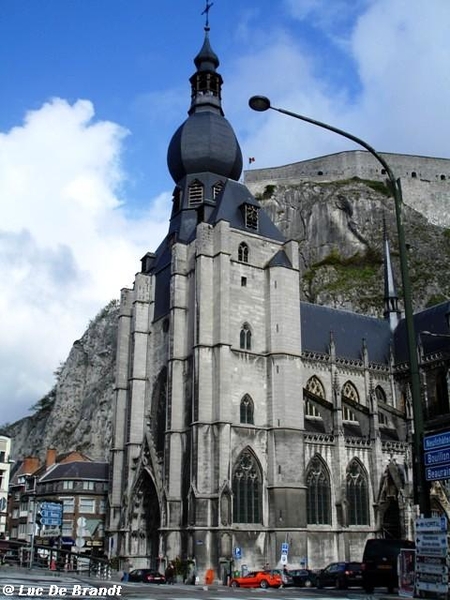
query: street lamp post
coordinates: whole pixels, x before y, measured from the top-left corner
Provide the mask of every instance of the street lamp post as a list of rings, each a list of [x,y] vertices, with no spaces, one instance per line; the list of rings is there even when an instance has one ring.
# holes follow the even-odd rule
[[[417,500],[421,514],[428,517],[430,513],[430,504],[425,475],[422,443],[423,443],[424,426],[421,396],[420,381],[413,315],[411,292],[406,246],[402,218],[402,209],[403,201],[400,180],[395,178],[393,173],[386,160],[365,141],[341,129],[294,112],[272,106],[269,99],[263,96],[252,96],[249,101],[249,105],[254,111],[262,112],[270,109],[328,130],[349,139],[367,150],[383,167],[387,175],[394,198],[399,249],[400,264],[403,290],[405,321],[407,333],[407,344],[409,357],[410,371],[411,393],[413,409],[414,435],[413,439],[414,453],[414,472],[415,488],[417,492]]]

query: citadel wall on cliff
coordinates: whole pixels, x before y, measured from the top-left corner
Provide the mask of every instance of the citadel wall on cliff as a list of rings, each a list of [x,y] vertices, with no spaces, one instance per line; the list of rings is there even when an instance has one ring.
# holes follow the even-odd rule
[[[263,194],[267,185],[295,185],[305,181],[325,182],[345,180],[356,177],[363,180],[386,181],[386,174],[380,163],[367,151],[355,150],[315,158],[278,167],[247,170],[245,174],[245,183],[254,195]],[[404,203],[424,215],[429,222],[440,227],[450,227],[450,159],[388,153],[380,153],[390,166],[395,176],[401,179]]]

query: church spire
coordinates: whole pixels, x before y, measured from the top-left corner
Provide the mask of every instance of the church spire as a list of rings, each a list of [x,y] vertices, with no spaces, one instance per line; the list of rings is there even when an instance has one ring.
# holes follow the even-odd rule
[[[387,232],[385,219],[383,216],[384,259],[384,315],[385,319],[389,320],[391,331],[395,330],[400,320],[401,313],[400,312],[398,303],[399,301],[394,279],[393,269],[391,259],[390,247]]]
[[[206,21],[203,45],[194,60],[196,70],[189,80],[191,85],[191,102],[186,121],[177,129],[169,145],[168,152],[168,164],[169,170],[176,184],[181,186],[184,177],[204,173],[211,173],[215,176],[228,178],[238,181],[242,171],[242,153],[232,127],[225,118],[221,103],[222,76],[216,71],[219,65],[219,58],[212,49],[209,38],[209,11],[213,3],[207,1],[205,11]]]
[[[209,11],[213,4],[206,1],[206,7],[202,14],[206,14],[205,36],[203,44],[201,49],[195,58],[194,63],[197,69],[196,73],[190,78],[191,88],[191,106],[189,111],[189,115],[200,110],[215,110],[223,116],[224,114],[221,105],[221,90],[223,81],[221,76],[216,70],[220,63],[218,57],[212,49],[209,38]]]

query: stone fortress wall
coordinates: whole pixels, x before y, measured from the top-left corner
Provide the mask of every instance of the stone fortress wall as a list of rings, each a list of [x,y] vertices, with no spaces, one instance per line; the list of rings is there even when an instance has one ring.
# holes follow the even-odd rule
[[[386,181],[387,177],[381,164],[368,151],[356,150],[337,153],[278,167],[247,170],[244,175],[246,185],[254,195],[263,193],[267,185],[297,185],[304,181],[329,182],[357,177],[362,179]],[[390,167],[395,177],[401,180],[404,203],[421,213],[433,224],[446,228],[450,227],[450,159],[417,156],[388,153],[380,153]]]

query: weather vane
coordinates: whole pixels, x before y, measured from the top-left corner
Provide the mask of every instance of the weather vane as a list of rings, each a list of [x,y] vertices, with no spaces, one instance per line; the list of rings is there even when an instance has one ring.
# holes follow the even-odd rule
[[[214,3],[212,1],[211,3],[206,0],[206,5],[205,10],[200,14],[204,15],[205,13],[206,17],[205,29],[209,29],[209,12]]]

